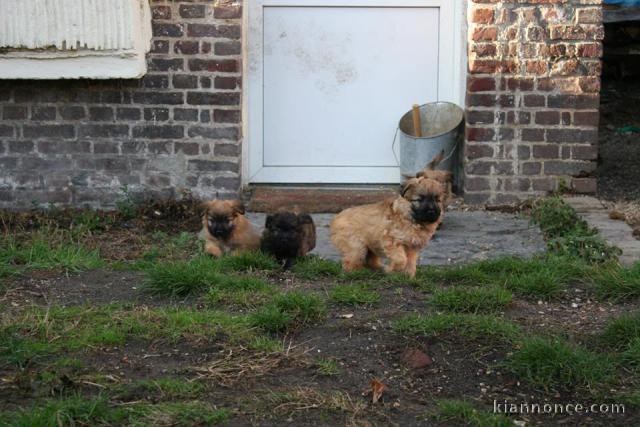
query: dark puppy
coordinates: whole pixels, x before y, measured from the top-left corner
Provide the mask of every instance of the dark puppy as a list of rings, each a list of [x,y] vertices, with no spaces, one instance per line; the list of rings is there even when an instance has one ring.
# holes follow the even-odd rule
[[[316,247],[316,235],[315,226],[312,218],[307,214],[298,214],[290,212],[282,212],[273,214],[267,216],[264,230],[261,241],[261,249],[265,252],[271,254],[277,258],[280,262],[284,262],[284,268],[287,269],[292,266],[296,257],[304,256]]]

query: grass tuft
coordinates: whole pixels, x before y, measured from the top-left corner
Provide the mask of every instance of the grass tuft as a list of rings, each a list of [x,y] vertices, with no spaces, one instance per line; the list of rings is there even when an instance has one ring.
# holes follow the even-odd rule
[[[276,260],[269,255],[259,251],[253,252],[243,252],[236,255],[228,255],[216,260],[220,270],[224,272],[240,272],[261,271],[274,270],[279,268],[280,266]]]
[[[340,374],[341,370],[338,364],[335,360],[331,359],[322,359],[317,362],[317,370],[318,374],[325,376],[335,376]]]
[[[275,296],[272,302],[260,308],[250,316],[250,321],[253,326],[258,327],[270,333],[278,333],[288,331],[316,321],[322,318],[326,311],[326,306],[323,300],[319,296],[297,292],[290,292]]]
[[[308,256],[302,258],[297,261],[292,270],[297,276],[303,279],[311,280],[323,277],[340,277],[342,274],[342,269],[339,263],[321,258],[316,256]]]
[[[356,306],[361,305],[370,305],[378,303],[380,300],[380,294],[374,290],[370,290],[368,286],[364,284],[350,284],[348,285],[336,285],[331,289],[329,293],[331,300],[339,304]]]
[[[69,272],[76,272],[94,269],[104,266],[104,262],[100,257],[99,251],[89,249],[79,243],[72,240],[68,233],[54,232],[48,232],[44,230],[23,241],[19,241],[10,235],[0,238],[0,276],[14,274],[21,270],[52,269],[59,269]]]
[[[111,409],[105,397],[89,398],[79,395],[60,400],[50,400],[42,405],[12,413],[0,413],[0,424],[9,427],[41,427],[112,424],[123,420],[125,416],[124,411]]]
[[[514,342],[521,334],[519,327],[513,323],[495,316],[470,314],[448,313],[450,314],[439,314],[427,316],[411,315],[394,322],[393,327],[400,333],[408,335],[420,335],[428,337],[440,336],[444,334],[454,333],[464,338],[473,340],[482,339],[488,339],[500,342]]]
[[[557,338],[550,338],[534,337],[524,339],[517,350],[507,360],[506,365],[513,373],[523,380],[546,389],[558,389],[589,388],[593,386],[599,386],[610,379],[613,372],[613,365],[607,356],[590,352],[586,350]]]
[[[632,299],[640,297],[640,261],[631,267],[625,268],[615,264],[606,265],[599,269],[594,270],[590,276],[590,280],[594,287],[596,294],[602,298],[618,301]]]
[[[512,293],[502,287],[456,287],[436,290],[433,295],[431,302],[435,307],[444,310],[454,312],[479,313],[487,313],[496,312],[502,310],[512,302]]]
[[[474,427],[509,427],[515,424],[505,416],[500,414],[494,414],[488,411],[482,411],[475,408],[473,404],[467,401],[459,400],[438,400],[436,403],[436,409],[433,416],[437,421],[449,424],[454,423],[459,423],[463,425]]]
[[[173,378],[158,378],[151,380],[141,380],[115,387],[112,391],[113,397],[123,401],[135,400],[139,396],[143,396],[147,399],[153,398],[154,401],[159,400],[180,400],[193,399],[203,394],[206,389],[205,385],[200,382],[189,381]]]
[[[616,350],[626,349],[632,342],[640,339],[640,311],[632,314],[624,314],[616,318],[609,320],[605,326],[603,331],[600,336],[600,341],[607,347]]]
[[[219,271],[217,264],[211,258],[204,256],[200,256],[188,261],[179,261],[168,263],[159,264],[151,268],[146,271],[146,280],[144,284],[144,289],[153,294],[182,297],[209,287],[223,283],[227,279]]]

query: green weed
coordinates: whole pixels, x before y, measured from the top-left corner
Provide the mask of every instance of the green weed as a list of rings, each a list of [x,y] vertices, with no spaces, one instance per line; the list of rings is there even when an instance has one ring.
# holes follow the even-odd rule
[[[598,235],[597,230],[589,228],[586,222],[580,218],[573,208],[567,204],[558,196],[537,200],[533,205],[532,214],[532,221],[539,225],[546,238],[549,250],[561,256],[579,258],[590,264],[607,262],[616,259],[621,253],[620,249],[609,245]]]

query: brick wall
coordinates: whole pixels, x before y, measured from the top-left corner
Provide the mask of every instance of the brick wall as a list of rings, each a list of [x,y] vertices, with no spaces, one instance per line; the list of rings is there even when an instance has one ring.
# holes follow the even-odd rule
[[[465,199],[470,203],[507,203],[556,189],[563,182],[576,192],[589,193],[596,191],[596,180],[590,176],[596,167],[599,96],[603,30],[600,0],[469,0],[469,71],[467,93],[467,123],[465,155]]]
[[[174,197],[183,189],[190,189],[196,196],[209,197],[219,192],[221,196],[235,194],[240,188],[241,16],[240,0],[152,0],[153,32],[152,50],[148,57],[149,73],[141,80],[74,81],[0,81],[0,208],[30,207],[34,202],[64,205],[111,206],[121,194],[121,187],[126,185],[130,191]]]

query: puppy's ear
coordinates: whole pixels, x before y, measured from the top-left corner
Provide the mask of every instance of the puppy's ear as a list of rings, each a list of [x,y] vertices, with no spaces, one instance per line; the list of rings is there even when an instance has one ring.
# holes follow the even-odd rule
[[[244,205],[242,201],[238,200],[233,200],[230,205],[234,213],[242,215],[244,215],[246,210]]]
[[[301,214],[298,216],[300,224],[314,224],[312,217],[308,214]]]
[[[417,183],[417,179],[415,178],[411,178],[404,182],[401,186],[400,193],[401,197],[405,197],[406,193]]]
[[[203,201],[199,203],[198,208],[198,212],[200,212],[200,215],[206,215],[208,211],[210,206],[213,201]]]

